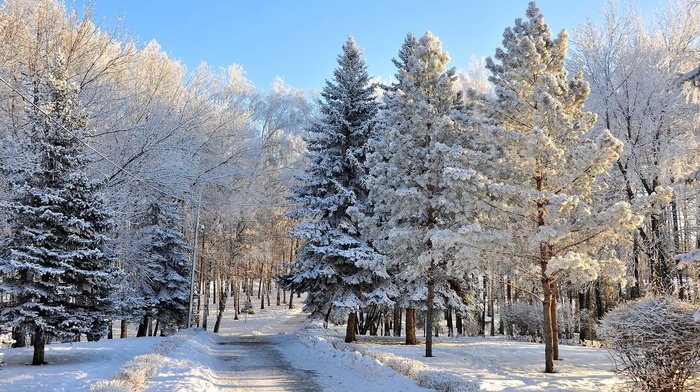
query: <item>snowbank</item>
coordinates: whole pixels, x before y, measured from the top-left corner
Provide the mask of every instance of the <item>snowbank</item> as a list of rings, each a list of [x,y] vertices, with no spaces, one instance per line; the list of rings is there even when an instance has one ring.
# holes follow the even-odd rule
[[[346,352],[354,352],[357,363],[362,358],[368,358],[377,363],[388,367],[394,371],[416,381],[423,387],[448,392],[469,392],[481,390],[479,386],[463,379],[451,372],[434,369],[418,361],[389,353],[369,349],[361,345],[344,343],[341,339],[329,337],[325,338],[318,336],[319,329],[318,325],[311,324],[298,333],[303,342],[316,350],[330,348]]]
[[[135,357],[124,365],[115,375],[113,379],[108,381],[99,381],[91,386],[90,390],[97,392],[127,392],[140,390],[144,388],[148,382],[157,372],[166,357],[171,354],[173,350],[191,337],[196,330],[189,328],[181,331],[174,335],[164,339],[153,347],[146,353]]]

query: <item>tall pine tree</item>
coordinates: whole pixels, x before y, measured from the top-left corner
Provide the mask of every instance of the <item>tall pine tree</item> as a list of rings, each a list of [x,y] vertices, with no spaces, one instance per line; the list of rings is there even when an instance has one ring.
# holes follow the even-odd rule
[[[454,289],[460,285],[451,278],[463,275],[461,267],[454,258],[454,247],[443,247],[443,231],[459,223],[454,221],[461,218],[461,207],[444,197],[452,185],[444,176],[454,148],[459,149],[462,138],[461,131],[454,117],[461,106],[461,98],[454,88],[455,70],[445,68],[450,59],[436,36],[429,32],[416,41],[414,35],[408,34],[395,63],[399,69],[396,75],[397,83],[386,95],[377,129],[370,142],[371,152],[368,157],[370,172],[369,180],[370,198],[374,204],[374,218],[369,219],[366,225],[380,252],[386,256],[386,268],[391,271],[401,292],[400,303],[407,308],[407,344],[415,344],[415,329],[411,330],[413,321],[413,309],[424,304],[427,311],[426,334],[426,357],[432,356],[432,339],[433,311],[437,298],[459,302]]]
[[[367,190],[364,182],[367,172],[365,162],[366,142],[374,126],[378,107],[361,52],[352,37],[343,46],[332,81],[326,81],[320,104],[321,116],[309,129],[308,145],[310,164],[305,175],[300,177],[301,184],[292,188],[293,194],[289,199],[299,205],[289,216],[307,221],[297,225],[293,233],[304,241],[297,254],[297,259],[293,266],[293,273],[283,278],[284,285],[308,293],[304,309],[314,312],[331,312],[331,306],[348,314],[348,331],[346,341],[354,340],[356,309],[391,303],[390,277],[379,261],[380,257],[360,231],[351,214],[354,210],[371,214]]]
[[[599,196],[606,186],[601,179],[617,159],[623,145],[608,130],[594,136],[591,131],[597,116],[582,110],[590,89],[580,74],[570,78],[564,66],[567,47],[567,35],[564,30],[554,40],[539,8],[532,2],[526,12],[527,20],[516,19],[514,27],[505,29],[503,45],[496,50],[495,62],[488,57],[486,65],[495,88],[495,98],[483,97],[482,114],[486,119],[483,125],[483,150],[491,149],[490,169],[481,168],[488,192],[489,208],[483,215],[489,224],[508,234],[506,243],[502,243],[502,252],[523,263],[518,266],[524,271],[536,270],[541,284],[543,303],[545,351],[545,372],[553,372],[558,350],[557,305],[557,282],[563,279],[581,282],[604,275],[610,278],[621,277],[624,273],[624,266],[616,257],[613,245],[627,237],[640,221],[626,202],[610,203]]]
[[[87,178],[84,171],[88,158],[83,149],[82,140],[85,136],[86,119],[78,110],[78,88],[68,81],[60,55],[46,80],[34,80],[34,101],[28,108],[28,131],[31,141],[25,151],[29,164],[14,171],[14,200],[3,204],[8,213],[9,235],[4,241],[0,266],[1,273],[0,290],[10,296],[0,312],[2,326],[18,329],[33,337],[34,355],[32,365],[44,364],[44,348],[46,343],[54,340],[67,341],[73,340],[85,333],[89,339],[96,339],[105,333],[115,310],[111,296],[116,276],[121,272],[114,267],[112,254],[107,250],[107,232],[113,225],[112,217],[105,207],[99,192],[102,183]]]

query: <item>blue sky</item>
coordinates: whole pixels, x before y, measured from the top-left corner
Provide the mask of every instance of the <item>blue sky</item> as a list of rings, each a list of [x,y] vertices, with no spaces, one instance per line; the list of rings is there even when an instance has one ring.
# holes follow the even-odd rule
[[[452,59],[450,66],[466,69],[472,57],[492,56],[502,39],[503,30],[524,14],[530,0],[244,0],[92,0],[96,20],[106,28],[120,23],[131,37],[142,42],[154,39],[160,43],[163,50],[193,70],[202,60],[216,67],[237,64],[244,66],[247,78],[260,88],[267,88],[277,75],[291,85],[303,89],[322,89],[325,79],[330,79],[343,43],[350,34],[362,48],[371,74],[387,79],[396,72],[391,60],[396,55],[408,31],[420,36],[429,30],[439,37]],[[541,0],[536,2],[555,34],[565,28],[570,32],[588,17],[597,18],[605,0]],[[636,4],[646,17],[651,17],[663,0],[637,0]],[[67,1],[82,11],[84,0]]]

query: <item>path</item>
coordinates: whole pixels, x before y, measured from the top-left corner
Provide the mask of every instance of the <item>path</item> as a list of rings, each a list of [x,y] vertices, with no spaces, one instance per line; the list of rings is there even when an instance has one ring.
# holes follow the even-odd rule
[[[330,348],[324,340],[313,339],[295,334],[308,322],[307,316],[298,309],[290,310],[283,306],[270,306],[266,309],[234,321],[231,316],[225,318],[219,334],[203,331],[196,333],[168,356],[155,376],[151,378],[146,392],[254,391],[322,391],[326,392],[367,391],[425,391],[409,379],[394,372],[371,359],[360,356],[353,352],[341,351]]]
[[[291,362],[287,361],[277,349],[269,336],[252,336],[246,337],[228,336],[219,341],[213,353],[221,363],[221,367],[216,372],[220,384],[226,385],[225,389],[244,391],[248,390],[281,391],[320,391],[324,390],[314,381],[314,372],[310,370],[299,370],[294,368]]]
[[[281,342],[278,336],[292,333],[305,324],[307,316],[297,311],[284,312],[279,307],[276,312],[246,316],[242,315],[240,320],[229,320],[225,322],[219,334],[199,332],[192,341],[188,341],[167,359],[165,364],[151,381],[146,392],[184,391],[195,388],[199,391],[317,391],[324,390],[314,380],[314,371],[296,369],[293,365],[278,349]]]

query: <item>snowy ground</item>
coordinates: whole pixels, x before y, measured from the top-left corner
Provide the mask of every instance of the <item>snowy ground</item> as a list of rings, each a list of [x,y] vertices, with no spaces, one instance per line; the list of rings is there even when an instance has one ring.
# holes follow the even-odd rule
[[[145,391],[213,391],[226,389],[241,390],[372,391],[423,391],[417,382],[392,370],[375,359],[390,365],[415,378],[417,374],[449,377],[462,383],[464,387],[477,386],[486,391],[610,391],[622,381],[610,371],[611,365],[605,350],[581,347],[561,346],[562,360],[556,363],[559,374],[543,374],[543,345],[507,341],[502,338],[440,338],[436,341],[433,358],[424,358],[424,346],[404,346],[401,339],[360,337],[357,345],[342,344],[344,330],[341,326],[323,330],[317,322],[311,322],[297,309],[289,311],[285,306],[273,306],[241,320],[225,319],[221,334],[202,331],[189,331],[180,339],[146,338],[129,338],[47,346],[46,358],[50,365],[27,366],[31,359],[31,348],[0,350],[4,354],[6,365],[0,369],[0,391],[86,391],[101,380],[109,380],[133,358],[146,353],[155,354],[147,357],[156,372],[145,387]]]

